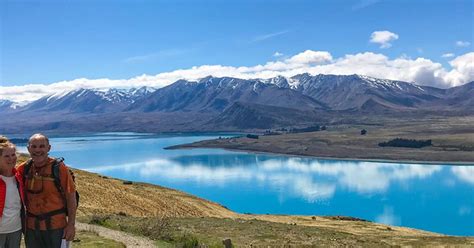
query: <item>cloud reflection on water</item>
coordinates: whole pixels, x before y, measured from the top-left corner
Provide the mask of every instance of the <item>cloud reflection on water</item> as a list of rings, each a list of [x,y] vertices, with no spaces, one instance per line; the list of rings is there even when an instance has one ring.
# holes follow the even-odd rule
[[[467,182],[471,184],[474,184],[474,166],[455,166],[457,167],[452,167],[451,170],[455,176],[456,175],[460,180]]]
[[[385,224],[390,225],[401,225],[401,218],[398,216],[394,214],[394,212],[393,207],[389,206],[385,206],[384,209],[383,213],[377,216],[376,218],[376,222]]]
[[[390,184],[390,182],[395,180],[402,181],[415,178],[424,178],[430,176],[434,173],[440,171],[443,167],[435,165],[405,164],[382,163],[372,162],[348,161],[325,161],[302,158],[290,158],[287,160],[270,160],[263,162],[261,166],[268,171],[278,171],[282,170],[299,172],[302,174],[310,173],[308,174],[330,176],[336,178],[339,184],[360,193],[365,193],[382,192],[386,190]]]
[[[193,181],[200,184],[211,186],[224,186],[230,183],[253,183],[266,186],[272,190],[280,192],[288,197],[299,197],[311,202],[332,198],[337,189],[348,189],[360,194],[375,193],[384,193],[393,182],[406,183],[410,180],[427,178],[442,170],[442,166],[437,165],[403,164],[351,161],[341,161],[319,160],[306,158],[288,157],[249,156],[236,158],[237,154],[216,159],[205,156],[184,156],[168,159],[157,159],[144,162],[123,164],[111,166],[103,166],[87,169],[91,171],[102,173],[108,172],[121,173],[137,173],[143,178],[155,178],[159,177],[171,180]],[[469,168],[458,167],[452,169],[454,173],[464,180],[471,180],[465,176],[472,172]]]

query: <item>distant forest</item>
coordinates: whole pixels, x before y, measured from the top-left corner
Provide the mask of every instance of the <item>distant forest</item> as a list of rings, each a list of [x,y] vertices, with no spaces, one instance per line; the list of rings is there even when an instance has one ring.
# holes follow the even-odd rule
[[[405,139],[401,138],[396,138],[386,142],[382,142],[378,144],[379,146],[384,147],[390,146],[391,147],[401,147],[416,148],[420,148],[433,145],[432,144],[432,139],[426,140],[425,140]]]
[[[291,133],[296,133],[309,132],[313,132],[322,130],[326,130],[326,128],[324,125],[322,129],[319,125],[314,125],[316,126],[312,126],[304,128],[293,128],[288,131]]]

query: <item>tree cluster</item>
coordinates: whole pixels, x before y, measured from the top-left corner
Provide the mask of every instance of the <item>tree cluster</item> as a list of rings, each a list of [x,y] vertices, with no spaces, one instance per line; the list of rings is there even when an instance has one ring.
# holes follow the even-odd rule
[[[290,129],[289,133],[294,133],[311,132],[320,131],[321,129],[319,125],[314,125],[316,126],[312,126],[304,128],[294,128]]]
[[[426,140],[425,140],[405,139],[401,138],[396,138],[386,142],[382,142],[378,144],[379,146],[384,147],[390,146],[391,147],[401,147],[416,148],[420,148],[433,145],[432,144],[432,139]]]
[[[255,139],[259,139],[259,136],[254,134],[247,134],[246,137],[248,138]]]

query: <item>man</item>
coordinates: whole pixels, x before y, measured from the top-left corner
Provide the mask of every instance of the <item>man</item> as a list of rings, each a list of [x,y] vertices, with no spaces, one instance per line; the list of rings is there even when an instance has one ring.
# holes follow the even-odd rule
[[[59,178],[61,190],[55,183],[52,168],[56,160],[48,156],[51,146],[47,137],[42,134],[33,134],[29,140],[28,145],[28,150],[31,157],[31,161],[20,164],[17,170],[20,175],[24,178],[24,187],[26,211],[26,224],[25,243],[28,248],[32,248],[61,247],[61,240],[72,241],[75,235],[76,199],[74,182],[68,168],[61,162],[59,165]]]

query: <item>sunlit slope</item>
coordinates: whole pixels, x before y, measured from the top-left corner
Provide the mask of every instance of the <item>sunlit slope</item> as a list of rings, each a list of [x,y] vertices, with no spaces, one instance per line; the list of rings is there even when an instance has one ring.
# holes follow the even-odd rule
[[[175,190],[154,185],[133,182],[132,184],[121,180],[104,177],[100,175],[79,170],[74,170],[76,175],[77,187],[81,195],[80,206],[78,210],[79,215],[106,214],[124,214],[134,216],[155,216],[178,217],[219,217],[232,218],[237,217],[237,214],[218,204]]]

